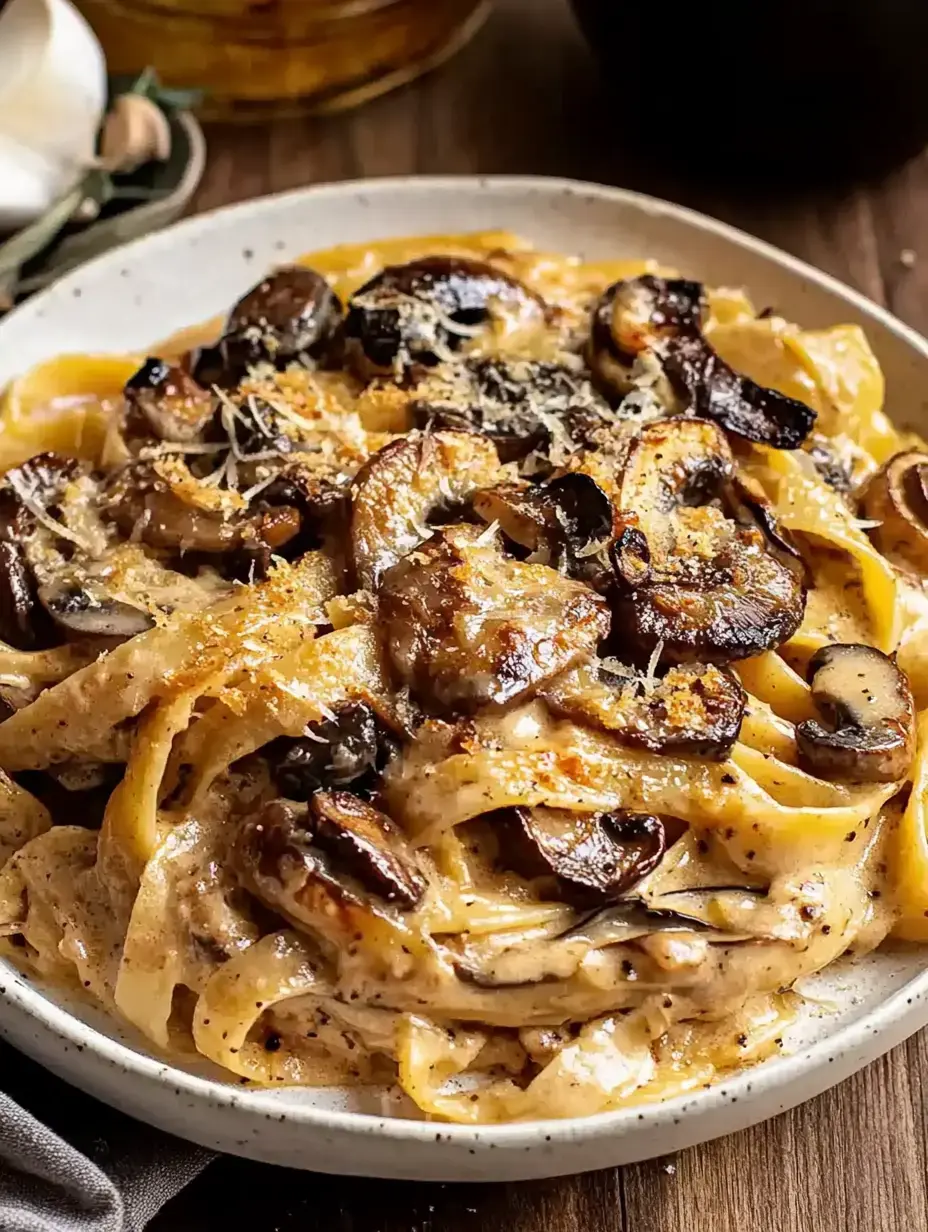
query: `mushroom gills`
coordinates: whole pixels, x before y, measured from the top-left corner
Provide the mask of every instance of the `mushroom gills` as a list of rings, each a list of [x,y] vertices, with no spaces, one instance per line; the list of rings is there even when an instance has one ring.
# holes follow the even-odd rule
[[[928,453],[917,450],[907,450],[895,455],[871,478],[862,494],[860,505],[862,516],[879,524],[869,529],[869,533],[879,549],[891,558],[928,575]]]
[[[861,644],[834,644],[820,648],[809,661],[808,675],[813,701],[825,723],[812,719],[801,722],[795,730],[801,768],[821,778],[876,783],[900,781],[909,769],[915,754],[915,708],[908,680],[892,659],[873,647]]]
[[[720,357],[702,332],[706,308],[704,288],[699,282],[646,275],[618,282],[606,289],[593,312],[590,342],[590,364],[603,386],[619,398],[635,388],[635,360],[644,354],[654,356],[668,384],[667,401],[679,400],[681,409],[716,422],[737,436],[778,449],[798,449],[811,430],[817,415],[804,403],[758,384],[735,371]]]
[[[38,598],[47,613],[61,629],[78,637],[101,637],[124,640],[146,631],[154,626],[154,619],[149,612],[101,592],[95,586],[72,583],[49,583],[38,588]]]
[[[26,651],[40,649],[54,643],[55,637],[44,612],[37,602],[37,589],[35,579],[20,543],[0,540],[0,640],[17,649]]]
[[[663,821],[655,816],[619,810],[611,813],[580,813],[565,809],[512,807],[488,816],[498,843],[501,864],[529,880],[540,882],[544,895],[579,906],[592,906],[613,900],[652,871],[664,856],[667,837]]]
[[[362,380],[378,374],[399,375],[413,363],[430,366],[452,358],[453,352],[491,320],[509,315],[543,324],[546,318],[546,306],[540,296],[513,277],[485,262],[450,256],[432,255],[401,265],[387,266],[350,297],[342,333],[347,363]]]

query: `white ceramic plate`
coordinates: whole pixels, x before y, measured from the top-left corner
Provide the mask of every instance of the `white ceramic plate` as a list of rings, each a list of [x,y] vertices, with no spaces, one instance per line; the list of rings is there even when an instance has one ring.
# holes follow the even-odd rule
[[[705,281],[746,286],[759,304],[772,304],[788,318],[812,327],[850,320],[864,326],[886,372],[890,414],[928,427],[928,343],[862,296],[785,254],[707,218],[631,192],[557,180],[518,178],[384,179],[319,187],[252,202],[199,217],[104,256],[35,298],[0,323],[0,383],[58,352],[142,349],[153,340],[226,309],[266,268],[310,249],[394,235],[508,228],[550,248],[596,257],[651,256]],[[473,1128],[422,1122],[386,1114],[378,1099],[333,1091],[246,1091],[207,1074],[166,1065],[100,1013],[36,985],[0,962],[0,1034],[70,1082],[139,1118],[211,1147],[281,1164],[329,1172],[434,1180],[515,1180],[594,1169],[665,1153],[754,1124],[823,1091],[928,1023],[928,950],[880,954],[830,973],[823,991],[839,1008],[803,1018],[790,1041],[793,1051],[705,1091],[662,1104],[583,1119]]]

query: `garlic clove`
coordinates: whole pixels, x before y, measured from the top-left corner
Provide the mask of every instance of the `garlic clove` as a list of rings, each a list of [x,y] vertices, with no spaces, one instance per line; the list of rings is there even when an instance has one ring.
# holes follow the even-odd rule
[[[106,101],[106,67],[102,49],[88,23],[67,0],[9,0],[0,13],[0,132],[57,164],[68,166],[72,172],[89,164],[94,158],[96,137]]]
[[[127,173],[150,161],[167,161],[171,151],[171,134],[169,122],[163,111],[150,99],[140,94],[125,94],[117,97],[105,119],[100,139],[100,163],[107,171]]]

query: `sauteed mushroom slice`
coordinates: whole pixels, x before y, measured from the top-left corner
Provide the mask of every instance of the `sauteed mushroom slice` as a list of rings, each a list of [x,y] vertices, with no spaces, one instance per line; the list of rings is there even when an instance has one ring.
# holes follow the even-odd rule
[[[189,443],[198,440],[214,417],[216,406],[213,396],[187,372],[156,357],[149,357],[127,383],[124,391],[126,406],[124,428],[127,437],[156,438],[164,442]]]
[[[25,545],[36,526],[37,513],[43,514],[59,500],[66,485],[77,473],[79,464],[73,460],[53,453],[39,454],[7,472],[0,482],[0,639],[20,650],[32,650],[55,644],[57,640],[55,629],[39,602],[38,586]]]
[[[380,611],[390,656],[396,673],[424,706],[433,710],[471,711],[487,704],[504,705],[532,694],[546,680],[591,657],[610,626],[606,601],[587,587],[545,566],[516,561],[503,555],[489,530],[463,525],[443,528],[385,574],[380,593]]]
[[[634,387],[634,367],[637,357],[647,354],[656,360],[669,386],[665,394],[680,403],[680,409],[713,420],[732,433],[775,448],[796,449],[808,435],[815,420],[815,412],[807,405],[738,374],[717,354],[702,332],[705,309],[704,287],[698,282],[647,275],[615,283],[606,290],[594,310],[591,331],[590,364],[605,389],[620,397]]]
[[[387,444],[365,464],[352,483],[352,513],[350,535],[353,561],[359,586],[374,590],[382,574],[429,535],[428,520],[443,511],[450,512],[468,500],[476,490],[496,483],[501,475],[497,452],[491,442],[473,433],[442,431],[434,432],[412,432]]]
[[[621,509],[640,514],[642,523],[655,515],[668,515],[680,507],[705,505],[719,497],[734,473],[734,464],[730,448],[723,433],[717,425],[704,419],[662,419],[643,426],[636,435],[627,452],[621,471],[619,502]]]
[[[795,730],[802,768],[823,778],[866,782],[894,782],[904,777],[915,754],[915,707],[908,680],[892,659],[869,645],[857,644],[834,644],[819,649],[809,662],[808,674],[814,702],[824,722],[805,720]]]
[[[331,717],[309,725],[305,737],[294,739],[283,737],[273,742],[267,749],[276,785],[283,794],[294,800],[306,800],[315,792],[323,788],[352,786],[353,792],[358,793],[375,780],[397,749],[397,742],[371,706],[364,702],[351,702],[337,709]]]
[[[545,894],[582,907],[597,906],[614,899],[657,867],[667,846],[663,822],[656,816],[622,811],[586,814],[564,809],[513,807],[488,816],[498,839],[501,864],[531,880],[539,879]]]
[[[664,659],[676,663],[700,660],[724,664],[774,649],[789,640],[801,624],[806,596],[797,574],[779,562],[765,548],[761,531],[740,530],[719,547],[717,554],[690,577],[664,578],[653,567],[646,583],[618,590],[613,599],[614,632],[630,652],[642,658],[660,646]],[[617,561],[617,571],[630,571],[627,555]]]
[[[425,892],[426,882],[402,833],[389,817],[355,795],[345,791],[317,792],[310,800],[310,808],[315,824],[314,843],[338,866],[354,877],[370,891],[386,901],[407,908],[415,907]]]
[[[264,510],[283,507],[294,511],[300,519],[298,532],[282,547],[281,554],[291,561],[307,551],[326,545],[343,544],[346,536],[350,513],[350,491],[348,481],[340,482],[320,474],[302,463],[298,454],[295,460],[287,464],[271,482],[261,490],[257,505]]]
[[[573,669],[549,683],[542,695],[550,710],[577,723],[608,732],[624,745],[643,748],[653,752],[671,752],[725,760],[738,737],[744,715],[745,693],[733,671],[703,662],[671,668],[661,680],[649,680],[631,671],[626,675],[614,674],[598,662]]]
[[[342,317],[342,307],[338,297],[321,274],[306,266],[287,266],[277,270],[251,289],[233,308],[226,323],[219,346],[229,373],[240,378],[251,367],[263,362],[282,369],[295,362],[309,367],[322,358]]]
[[[892,558],[899,559],[921,571],[928,573],[928,454],[917,450],[908,450],[895,455],[870,480],[861,498],[861,511],[864,517],[880,523],[868,531],[879,549]]]
[[[37,649],[45,639],[42,634],[46,631],[36,627],[36,587],[33,575],[20,543],[0,541],[0,639],[16,649],[25,650]]]
[[[179,464],[169,468],[163,462],[158,470],[143,463],[129,467],[118,475],[110,487],[105,512],[129,538],[134,537],[154,547],[174,550],[181,553],[228,554],[251,548],[279,549],[299,532],[301,525],[300,512],[289,506],[270,506],[259,503],[252,509],[241,509],[220,503],[222,494],[200,486],[188,472],[183,472]]]
[[[473,499],[473,510],[487,523],[497,523],[508,540],[531,553],[531,561],[549,565],[576,577],[588,577],[603,570],[597,559],[599,553],[604,552],[612,538],[614,512],[611,500],[590,475],[580,472],[569,472],[540,485],[513,482],[478,492]]]
[[[130,638],[153,627],[154,619],[147,611],[113,597],[90,584],[50,583],[38,588],[38,599],[59,628],[76,637]]]
[[[416,425],[477,430],[494,441],[504,462],[523,458],[533,450],[561,462],[567,454],[591,441],[596,432],[615,422],[607,403],[583,373],[561,364],[528,359],[481,357],[443,365],[427,373],[416,383],[410,408]]]
[[[8,542],[20,539],[33,529],[37,515],[53,508],[62,497],[67,484],[76,477],[83,467],[76,459],[51,452],[36,455],[5,473],[0,481],[0,539]]]
[[[720,928],[699,917],[661,907],[651,907],[640,897],[631,894],[590,910],[560,933],[527,943],[523,941],[494,949],[476,940],[449,950],[449,956],[459,979],[480,988],[501,990],[571,979],[590,952],[615,946],[636,945],[655,935],[676,935],[699,942],[701,947],[713,944],[728,946],[757,940],[755,935],[735,932]]]
[[[378,901],[407,909],[415,907],[426,890],[426,880],[404,838],[387,816],[347,793],[322,793],[320,803],[299,804],[285,800],[272,801],[245,822],[235,841],[234,859],[245,883],[263,902],[293,919],[327,932],[330,938],[340,942],[351,920],[360,921]]]
[[[378,374],[400,374],[412,363],[432,365],[450,357],[452,352],[494,318],[515,315],[520,321],[544,323],[546,309],[543,300],[523,283],[485,262],[436,254],[384,269],[351,296],[343,329],[346,361],[362,380]]]
[[[805,607],[804,568],[794,547],[779,529],[761,493],[732,475],[731,455],[718,428],[704,421],[679,419],[647,424],[629,452],[621,480],[619,521],[626,523],[610,549],[616,582],[613,594],[614,633],[628,652],[643,660],[662,644],[662,655],[672,663],[698,660],[725,663],[783,644],[799,627]]]

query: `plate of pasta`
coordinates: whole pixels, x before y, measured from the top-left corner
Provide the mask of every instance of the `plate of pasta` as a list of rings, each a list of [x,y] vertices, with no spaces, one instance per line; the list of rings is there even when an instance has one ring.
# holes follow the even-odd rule
[[[749,1125],[828,1087],[928,1022],[928,445],[928,346],[897,320],[825,275],[717,222],[633,193],[552,179],[382,180],[307,189],[197,218],[96,260],[0,321],[0,1033],[72,1082],[144,1119],[209,1146],[313,1170],[438,1179],[516,1179],[625,1163]]]

